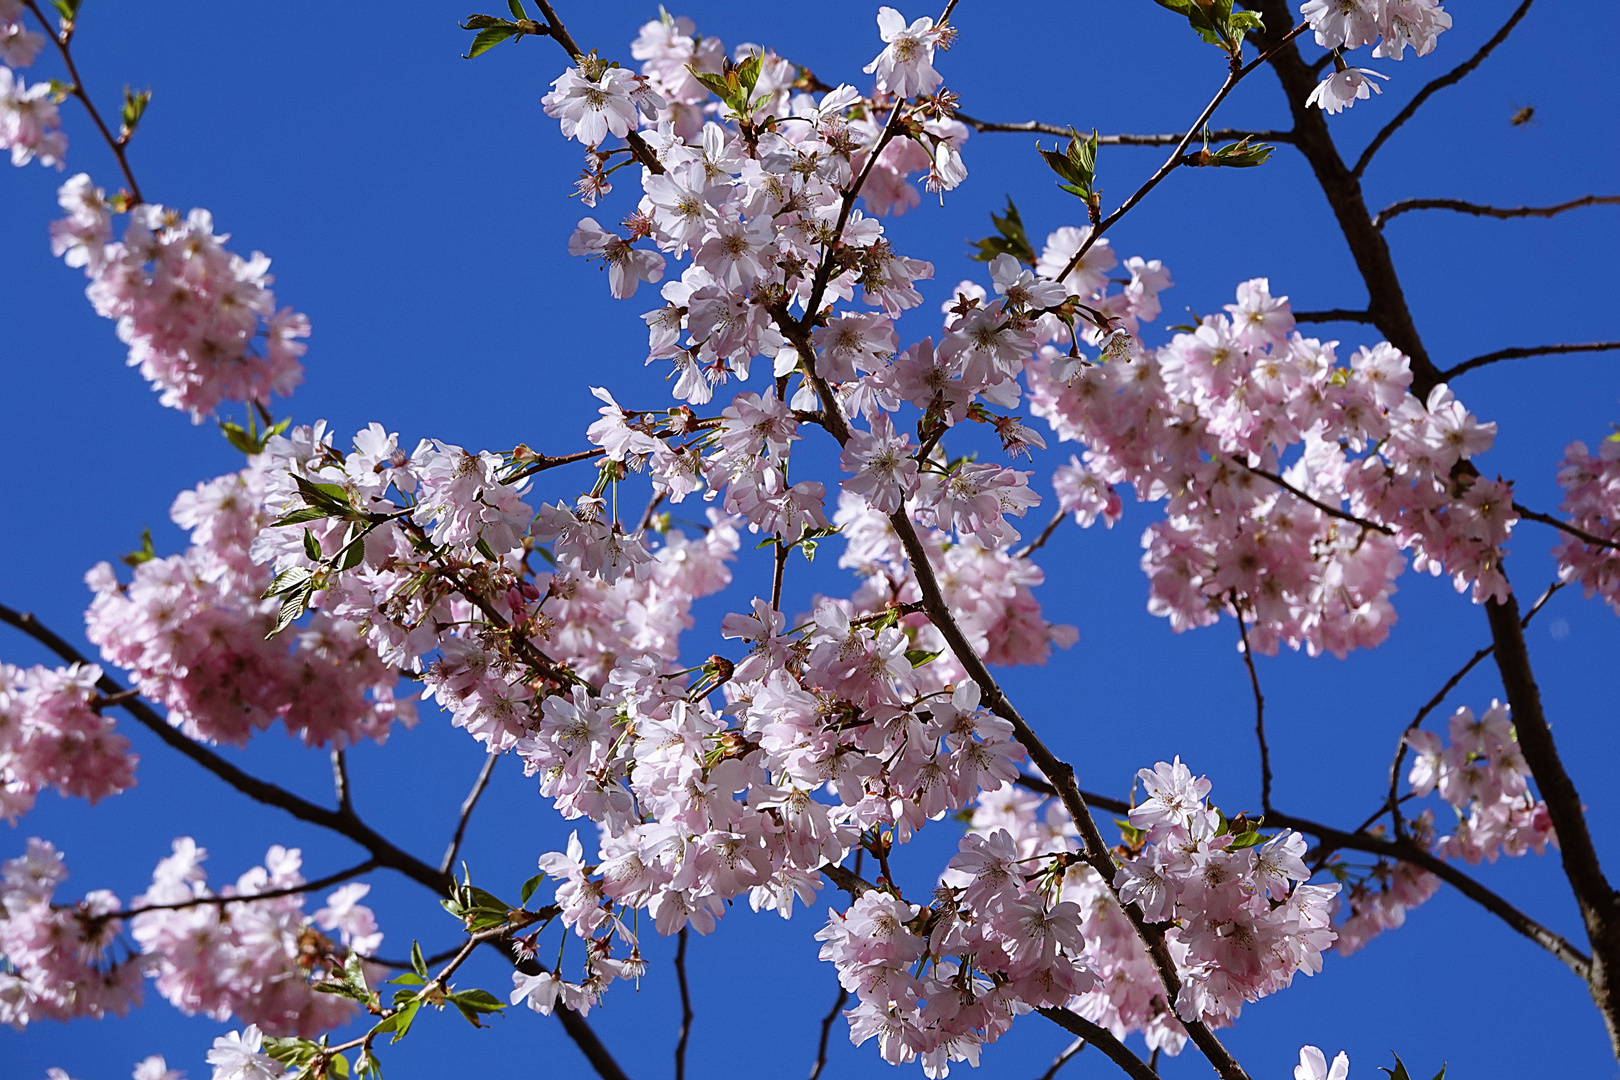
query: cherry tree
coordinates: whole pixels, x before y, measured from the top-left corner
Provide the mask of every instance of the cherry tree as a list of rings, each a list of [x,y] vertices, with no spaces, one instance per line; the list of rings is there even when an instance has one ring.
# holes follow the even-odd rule
[[[154,996],[225,1031],[185,1066],[221,1080],[379,1076],[452,1007],[474,1026],[522,1007],[555,1018],[600,1077],[626,1076],[589,1014],[654,979],[679,985],[678,1078],[698,1008],[686,983],[688,943],[737,919],[783,918],[783,940],[813,937],[838,986],[810,1065],[815,1080],[841,1033],[889,1063],[937,1077],[990,1060],[1013,1025],[1055,1024],[1074,1038],[1047,1077],[1088,1046],[1137,1080],[1192,1055],[1229,1080],[1269,1074],[1226,1045],[1244,1007],[1334,966],[1446,888],[1458,891],[1582,981],[1620,1055],[1620,915],[1582,801],[1605,771],[1559,755],[1524,632],[1553,594],[1572,587],[1620,614],[1620,431],[1575,431],[1561,460],[1510,463],[1556,475],[1561,506],[1523,506],[1460,377],[1515,358],[1620,349],[1615,340],[1506,348],[1441,367],[1425,347],[1383,231],[1416,210],[1541,218],[1620,200],[1609,194],[1516,209],[1425,197],[1370,211],[1360,180],[1423,103],[1480,67],[1532,10],[1527,0],[1460,65],[1439,62],[1454,16],[1433,0],[1160,0],[1163,30],[1205,42],[1211,92],[1175,135],[1106,135],[1074,125],[987,120],[949,88],[957,0],[930,14],[877,7],[870,64],[833,75],[794,63],[792,41],[736,46],[661,8],[626,42],[578,42],[547,0],[464,18],[466,56],[543,47],[556,74],[540,105],[555,153],[582,156],[569,254],[647,331],[646,362],[662,379],[593,388],[600,418],[579,432],[542,424],[529,444],[491,449],[399,435],[385,415],[355,432],[289,418],[281,401],[320,376],[310,320],[271,290],[270,258],[145,190],[132,153],[151,95],[127,89],[117,112],[73,51],[96,17],[74,0],[0,0],[0,141],[17,167],[61,167],[60,216],[38,230],[106,320],[159,403],[228,439],[242,466],[177,494],[168,513],[190,542],[176,554],[143,547],[88,569],[84,645],[11,606],[0,617],[61,663],[0,666],[0,815],[17,827],[0,871],[0,1020],[16,1029],[123,1014]],[[1008,668],[1043,666],[1059,680],[1078,632],[1047,617],[1040,560],[1114,526],[1138,502],[1146,605],[1173,632],[1228,627],[1252,696],[1259,788],[1144,753],[1136,775],[1098,775],[1053,750],[1062,719],[1028,713],[1002,685]],[[1262,657],[1398,648],[1396,583],[1408,569],[1448,580],[1490,638],[1403,727],[1364,821],[1325,824],[1275,804]],[[1303,156],[1366,285],[1364,307],[1295,311],[1280,280],[1233,280],[1218,312],[1167,326],[1173,266],[1119,248],[1171,179],[1194,189],[1209,169],[1264,170],[1285,152]],[[206,850],[183,835],[143,882],[67,887],[74,838],[30,836],[27,817],[43,791],[113,807],[141,773],[128,723],[242,794],[362,847],[360,864],[306,873],[300,850],[270,843],[261,865],[210,884]],[[366,821],[351,791],[346,752],[424,723],[460,728],[486,755],[439,861],[411,854],[416,837]],[[1072,217],[1035,226],[1010,198],[968,260],[948,270],[902,252],[885,221],[959,195],[981,139],[1034,134],[1027,183],[1059,183]],[[496,882],[460,856],[494,770],[521,772],[572,833],[560,850],[526,849],[533,876]],[[1534,855],[1578,907],[1584,936],[1572,941],[1493,889],[1487,863]],[[332,801],[314,801],[241,765],[276,725],[331,761]],[[1215,128],[1223,103],[1264,78],[1287,99],[1289,130]],[[371,890],[427,889],[448,912],[438,927],[379,926]],[[1386,109],[1388,119],[1352,164],[1333,132],[1344,110]],[[1296,1080],[1345,1080],[1350,1062],[1298,1032]],[[1558,577],[1540,590],[1509,574],[1511,546],[1552,545]],[[1108,159],[1133,147],[1163,163],[1121,199]],[[723,604],[719,653],[692,655],[698,603]],[[1489,661],[1501,686],[1482,700],[1451,700],[1466,675]],[[951,835],[955,854],[929,864],[906,848],[923,830]],[[77,172],[79,146],[101,140],[118,172]],[[467,962],[494,953],[510,978],[478,986]],[[943,306],[926,304],[917,283],[959,277]],[[733,579],[749,561],[769,567],[759,596]],[[675,938],[673,967],[649,964],[656,938]],[[449,926],[457,944],[432,956],[420,944]],[[1352,344],[1310,335],[1315,324],[1348,326]],[[150,1056],[136,1080],[178,1075]]]

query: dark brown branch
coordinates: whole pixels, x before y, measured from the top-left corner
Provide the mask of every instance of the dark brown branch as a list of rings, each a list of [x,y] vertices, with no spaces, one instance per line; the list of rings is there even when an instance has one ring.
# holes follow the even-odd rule
[[[1084,1049],[1087,1044],[1083,1037],[1076,1037],[1072,1043],[1057,1055],[1052,1064],[1038,1080],[1053,1080],[1061,1069]],[[1150,1070],[1153,1064],[1149,1063]]]
[[[838,994],[832,1007],[821,1021],[817,1055],[809,1074],[809,1080],[818,1080],[826,1064],[831,1029],[849,998],[848,992],[840,984]]]
[[[395,846],[355,817],[314,804],[278,786],[254,777],[169,725],[150,705],[138,698],[122,701],[120,706],[157,737],[251,799],[280,808],[295,817],[346,836],[369,851],[378,865],[398,871],[437,892],[444,892],[453,882],[444,874]],[[90,663],[76,649],[32,616],[0,605],[0,621],[19,629],[70,663]],[[96,687],[107,696],[126,694],[125,688],[105,674]]]
[[[1548,525],[1591,546],[1620,551],[1620,542],[1603,539],[1549,515],[1530,510],[1515,502],[1512,508],[1523,518]]]
[[[514,481],[519,480],[556,467],[601,456],[607,452],[602,448],[595,448],[590,450],[580,451],[557,457],[549,457],[545,455],[537,455],[537,459],[510,477]]]
[[[1414,97],[1374,138],[1362,153],[1351,172],[1351,176],[1360,179],[1379,148],[1432,96],[1440,90],[1459,82],[1481,64],[1489,54],[1505,40],[1529,10],[1533,0],[1524,0],[1499,31],[1467,61],[1424,86]]]
[[[773,611],[780,611],[785,567],[790,548],[782,543],[779,535],[773,549],[773,575],[771,597],[771,607]]]
[[[1264,719],[1265,701],[1258,678],[1242,610],[1238,609],[1235,614],[1240,632],[1241,651],[1250,682],[1255,703],[1255,726],[1258,745],[1262,780],[1261,794],[1262,810],[1268,817],[1271,812],[1271,796],[1273,777]]]
[[[1579,344],[1561,344],[1531,347],[1517,347],[1500,350],[1470,359],[1440,373],[1438,381],[1448,381],[1470,370],[1502,360],[1544,355],[1612,351],[1620,348],[1620,342],[1596,342]]]
[[[1006,123],[979,120],[958,111],[953,116],[969,127],[982,133],[1030,133],[1070,137],[1075,131],[1071,126],[1044,123],[1033,121]],[[1098,136],[1098,145],[1157,147],[1176,144],[1187,137],[1186,133],[1170,134],[1111,134]],[[1209,131],[1209,140],[1222,142],[1246,139],[1261,142],[1293,142],[1293,133],[1285,131],[1254,131],[1226,128]],[[1194,131],[1195,138],[1203,133]]]
[[[1589,957],[1564,939],[1458,868],[1426,851],[1408,839],[1389,840],[1367,834],[1351,834],[1305,819],[1281,813],[1267,815],[1266,824],[1310,834],[1318,838],[1326,849],[1359,851],[1410,863],[1437,876],[1502,920],[1519,933],[1551,953],[1584,980],[1589,978],[1591,961]]]
[[[1052,1007],[1045,1007],[1036,1010],[1041,1014],[1071,1033],[1091,1044],[1117,1064],[1133,1080],[1160,1080],[1157,1073],[1107,1030],[1067,1009]]]
[[[457,826],[440,865],[441,873],[450,875],[462,844],[471,815],[491,778],[498,756],[493,752],[488,755],[477,776],[474,784],[462,804],[459,813]]]
[[[369,872],[379,865],[375,859],[369,859],[361,864],[303,884],[243,895],[197,897],[190,900],[171,903],[151,904],[123,910],[100,917],[106,919],[129,919],[147,912],[180,910],[197,907],[249,903],[320,891]]]
[[[1473,215],[1507,219],[1522,217],[1535,217],[1550,218],[1562,213],[1587,206],[1609,204],[1620,205],[1620,196],[1588,195],[1577,199],[1547,207],[1530,207],[1500,208],[1453,199],[1439,198],[1414,198],[1400,201],[1378,212],[1373,221],[1374,227],[1380,229],[1392,218],[1411,211],[1426,209],[1444,209]]]
[[[1329,309],[1318,311],[1293,312],[1295,323],[1355,322],[1360,323],[1372,323],[1372,316],[1366,311],[1339,309]]]
[[[688,927],[682,927],[678,934],[678,943],[674,959],[682,1010],[682,1015],[678,1038],[674,1053],[674,1072],[675,1080],[685,1080],[685,1058],[691,1026],[695,1015],[692,1008],[685,964],[685,960],[688,941]]]
[[[1495,647],[1494,655],[1510,705],[1519,746],[1557,834],[1563,868],[1579,906],[1595,955],[1588,986],[1604,1018],[1612,1041],[1620,1040],[1616,1026],[1617,1004],[1607,959],[1620,956],[1620,906],[1603,872],[1585,816],[1583,802],[1558,753],[1543,708],[1527,652],[1516,595],[1510,594],[1505,602],[1488,601],[1485,605]]]
[[[146,203],[127,158],[127,136],[115,137],[103,119],[83,85],[83,81],[74,62],[69,44],[72,32],[72,23],[60,31],[52,27],[35,0],[24,0],[25,6],[35,15],[60,54],[72,84],[69,91],[83,106],[115,157],[130,191],[137,203]]]

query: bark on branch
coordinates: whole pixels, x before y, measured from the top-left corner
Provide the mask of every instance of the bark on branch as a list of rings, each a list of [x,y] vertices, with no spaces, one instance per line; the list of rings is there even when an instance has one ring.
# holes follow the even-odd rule
[[[1443,209],[1478,216],[1486,216],[1501,219],[1524,217],[1550,218],[1574,209],[1595,205],[1620,205],[1620,196],[1587,195],[1581,198],[1547,207],[1522,207],[1501,208],[1454,199],[1440,198],[1416,198],[1399,201],[1378,212],[1373,220],[1375,228],[1381,229],[1392,218],[1411,211],[1427,209]]]

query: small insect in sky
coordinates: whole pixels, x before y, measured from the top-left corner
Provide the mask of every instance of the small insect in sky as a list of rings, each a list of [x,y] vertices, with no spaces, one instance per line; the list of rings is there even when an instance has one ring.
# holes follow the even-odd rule
[[[1510,119],[1511,126],[1520,127],[1532,123],[1536,111],[1534,106],[1525,106],[1516,109]]]

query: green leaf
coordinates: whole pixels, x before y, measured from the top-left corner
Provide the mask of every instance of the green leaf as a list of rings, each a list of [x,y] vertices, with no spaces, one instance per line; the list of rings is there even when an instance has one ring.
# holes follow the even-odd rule
[[[339,571],[345,571],[353,568],[363,561],[365,553],[364,534],[357,536],[344,547],[338,557],[335,568]]]
[[[125,139],[134,132],[150,101],[152,94],[150,89],[134,93],[127,85],[124,89],[124,100],[121,112],[122,131],[120,136]]]
[[[542,873],[534,876],[525,881],[520,888],[520,903],[525,906],[538,888],[546,879],[546,875]]]
[[[528,19],[528,16],[524,9],[520,0],[508,0],[508,6],[515,18],[522,20]]]
[[[245,454],[258,454],[263,448],[263,442],[240,425],[230,421],[221,421],[219,425],[223,433],[232,446]]]
[[[309,529],[305,528],[303,532],[303,543],[306,556],[313,561],[318,562],[324,559],[320,543],[313,535]]]
[[[314,482],[293,473],[293,480],[308,504],[313,507],[323,508],[334,514],[347,514],[354,509],[344,489],[336,484]]]
[[[999,254],[1009,254],[1022,263],[1033,266],[1038,261],[1013,200],[1008,196],[1006,215],[999,217],[992,213],[992,222],[999,235],[974,242],[978,250],[972,256],[976,261],[990,262]]]
[[[498,558],[488,543],[480,536],[475,545],[477,550],[492,562],[499,562]]]
[[[292,567],[278,574],[272,581],[262,597],[266,599],[291,592],[300,588],[309,582],[312,577],[312,572],[306,567]]]
[[[350,1071],[349,1064],[345,1056],[341,1054],[334,1054],[327,1060],[328,1076],[341,1080],[346,1080]]]
[[[1259,845],[1270,838],[1260,833],[1257,829],[1253,828],[1235,835],[1227,850],[1239,850]]]
[[[736,67],[737,80],[743,93],[743,101],[750,99],[757,84],[761,69],[763,56],[762,52],[756,52]]]
[[[429,973],[418,942],[413,940],[411,950],[411,964],[414,972],[425,981],[429,978]]]
[[[390,982],[408,986],[421,986],[426,985],[428,980],[424,977],[414,972],[404,972],[394,977]],[[407,996],[411,996],[409,991],[399,991]]]
[[[942,650],[911,649],[906,651],[904,655],[914,669],[921,667],[935,660],[942,654]]]
[[[267,640],[274,637],[307,611],[313,590],[311,586],[307,586],[285,596],[274,627],[266,636]]]
[[[1069,143],[1061,152],[1057,149],[1047,150],[1037,145],[1037,150],[1043,159],[1065,182],[1058,185],[1061,189],[1089,201],[1093,193],[1098,137],[1095,130],[1090,138],[1082,138],[1072,127]]]
[[[381,1080],[382,1074],[380,1062],[368,1047],[362,1049],[356,1064],[356,1076],[368,1076],[376,1080]]]
[[[320,1049],[317,1044],[311,1041],[295,1037],[264,1037],[262,1044],[263,1051],[277,1061],[292,1067],[301,1067],[317,1057]]]
[[[450,1000],[482,1012],[499,1012],[507,1008],[505,1003],[486,990],[476,988],[448,995]]]
[[[142,535],[142,544],[140,548],[121,557],[121,561],[133,568],[156,558],[151,536],[149,529],[144,529]]]
[[[1250,144],[1248,136],[1240,141],[1221,148],[1211,153],[1201,164],[1214,167],[1231,167],[1244,168],[1258,166],[1267,160],[1275,148],[1266,144]]]
[[[464,55],[464,59],[473,59],[504,41],[520,33],[518,28],[508,23],[490,26],[479,31],[475,37],[468,53]]]
[[[397,1043],[406,1036],[421,1006],[421,1001],[412,1001],[404,1006],[394,1017],[394,1034],[392,1042]]]

